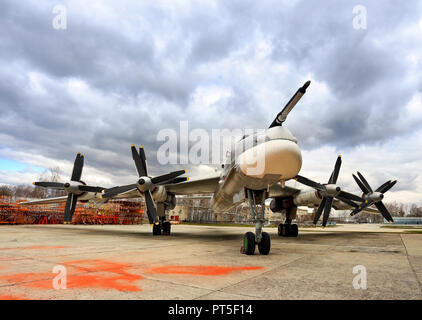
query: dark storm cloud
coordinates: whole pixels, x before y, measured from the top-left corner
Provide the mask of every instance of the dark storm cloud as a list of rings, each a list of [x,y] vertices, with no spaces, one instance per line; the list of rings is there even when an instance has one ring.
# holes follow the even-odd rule
[[[322,4],[316,1],[304,1],[284,14],[287,29],[280,28],[274,38],[275,48],[272,59],[290,62],[297,66],[299,72],[311,73],[315,80],[325,82],[335,100],[333,104],[325,106],[316,106],[319,112],[306,120],[309,127],[322,126],[327,129],[323,132],[316,131],[311,140],[308,132],[301,134],[301,120],[291,125],[306,148],[315,148],[323,144],[332,144],[340,148],[356,146],[363,143],[371,143],[385,141],[394,136],[407,133],[422,127],[417,123],[408,123],[409,127],[405,129],[397,120],[406,105],[418,90],[404,82],[409,69],[405,59],[408,49],[412,49],[414,39],[395,37],[393,41],[389,38],[395,33],[400,35],[400,28],[418,22],[421,18],[420,4],[413,2],[407,2],[402,6],[391,2],[378,6],[373,2],[363,1],[358,3],[367,6],[368,25],[366,30],[355,30],[352,26],[352,9],[356,4],[349,1],[329,1]],[[305,109],[309,113],[315,113],[315,106]],[[307,95],[312,96],[312,85]]]
[[[409,66],[405,55],[420,50],[420,41],[402,31],[421,20],[421,5],[412,0],[398,4],[393,1],[383,3],[362,1],[356,4],[349,1],[299,1],[295,3],[274,1],[234,1],[203,4],[179,4],[174,2],[164,5],[123,1],[121,5],[110,1],[103,4],[108,11],[90,9],[89,4],[79,7],[73,2],[63,3],[68,9],[68,29],[59,31],[52,28],[52,8],[58,3],[2,1],[0,7],[0,133],[6,136],[0,147],[40,154],[52,159],[72,159],[77,151],[86,152],[91,165],[103,171],[130,174],[133,170],[129,148],[131,143],[144,145],[148,153],[151,168],[158,171],[155,153],[161,143],[155,139],[160,128],[178,128],[179,120],[188,119],[190,128],[240,128],[245,127],[266,128],[307,75],[327,89],[324,97],[316,99],[321,93],[313,85],[287,121],[288,125],[305,149],[333,146],[340,149],[382,143],[394,137],[409,135],[420,127],[420,123],[411,117],[405,108],[417,90],[421,91],[421,78],[410,81],[407,75],[422,65]],[[192,114],[194,98],[199,89],[210,86],[229,89],[232,95],[218,99],[207,107],[206,117],[200,111]],[[368,12],[367,30],[355,30],[352,25],[353,7],[358,4],[366,5]],[[257,44],[261,39],[271,47],[268,56],[259,60],[256,55]],[[118,17],[117,21],[105,18],[114,12]],[[273,71],[281,65],[281,71]]]
[[[119,92],[126,95],[136,95],[143,92],[148,92],[162,96],[180,103],[186,103],[193,84],[188,78],[181,82],[179,76],[169,73],[162,69],[159,56],[155,55],[155,51],[153,39],[150,33],[139,30],[139,35],[136,39],[130,38],[118,29],[110,27],[104,24],[96,24],[87,19],[78,16],[78,12],[69,11],[68,16],[69,26],[66,31],[59,31],[52,28],[52,20],[54,16],[51,11],[55,4],[54,3],[40,7],[26,3],[18,4],[2,3],[4,7],[0,33],[1,38],[5,40],[1,56],[6,61],[19,61],[28,65],[28,69],[38,70],[53,77],[60,78],[74,77],[86,79],[91,85],[107,92]]]

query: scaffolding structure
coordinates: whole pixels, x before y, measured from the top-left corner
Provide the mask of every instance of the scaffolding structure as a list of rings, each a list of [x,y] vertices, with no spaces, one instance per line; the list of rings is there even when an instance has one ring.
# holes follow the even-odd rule
[[[76,207],[72,222],[74,224],[141,224],[144,218],[145,206],[144,202],[138,201],[113,200],[99,206],[89,203],[78,203]],[[65,203],[24,206],[19,203],[27,201],[23,199],[18,199],[8,196],[0,196],[0,224],[61,224],[64,220],[64,213]]]

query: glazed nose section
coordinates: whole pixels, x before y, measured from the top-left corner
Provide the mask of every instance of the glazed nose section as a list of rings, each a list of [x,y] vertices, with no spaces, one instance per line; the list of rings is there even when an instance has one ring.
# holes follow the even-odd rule
[[[248,176],[256,178],[262,178],[267,175],[279,175],[281,179],[290,179],[296,176],[300,171],[302,164],[302,159],[301,152],[297,144],[288,140],[277,139],[265,142],[245,151],[245,152],[240,155],[238,163],[242,173]]]

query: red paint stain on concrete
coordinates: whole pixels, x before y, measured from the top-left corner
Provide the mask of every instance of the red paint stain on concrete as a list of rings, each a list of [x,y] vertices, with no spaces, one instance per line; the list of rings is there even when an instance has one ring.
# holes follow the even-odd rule
[[[263,267],[257,266],[233,267],[221,266],[162,266],[164,267],[159,267],[151,269],[149,273],[166,274],[189,274],[196,275],[213,276],[217,276],[224,275],[239,271],[243,271],[256,270],[263,269]]]
[[[29,300],[23,297],[16,296],[6,295],[0,295],[0,300]]]
[[[131,266],[124,264],[101,260],[79,260],[67,262],[62,264],[67,267],[67,289],[87,288],[104,289],[114,289],[120,291],[140,291],[142,290],[133,283],[144,278],[142,276],[130,273],[125,270]],[[53,279],[58,275],[50,272],[43,272],[39,273],[24,273],[1,276],[0,277],[10,283],[21,283],[25,286],[41,289],[53,289]]]

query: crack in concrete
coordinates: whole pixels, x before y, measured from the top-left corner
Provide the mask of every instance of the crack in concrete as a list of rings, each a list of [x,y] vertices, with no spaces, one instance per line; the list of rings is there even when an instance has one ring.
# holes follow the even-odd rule
[[[304,255],[286,263],[278,264],[272,268],[257,275],[253,277],[249,277],[248,279],[244,279],[237,282],[229,285],[225,287],[215,290],[213,292],[194,298],[194,300],[200,299],[200,298],[210,294],[218,292],[225,293],[227,293],[226,292],[221,291],[231,287],[232,287],[239,284],[243,282],[249,281],[253,279],[255,279],[270,272],[271,272],[277,268],[284,267],[289,265],[303,258],[307,257],[307,255]],[[262,298],[259,296],[252,296],[246,295],[244,296],[255,298]],[[236,295],[238,295],[237,292]]]
[[[400,238],[402,243],[404,247],[406,252],[406,256],[410,267],[416,279],[416,281],[418,285],[420,293],[422,294],[422,285],[416,272],[410,260],[408,251],[405,243],[401,234],[400,233]]]

